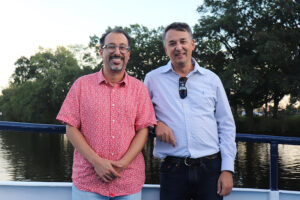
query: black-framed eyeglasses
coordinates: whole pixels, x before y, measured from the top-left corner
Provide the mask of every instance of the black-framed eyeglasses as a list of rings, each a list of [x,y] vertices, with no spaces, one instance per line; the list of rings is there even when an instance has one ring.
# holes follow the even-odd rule
[[[103,50],[104,48],[108,50],[109,53],[111,53],[115,52],[117,48],[118,48],[121,53],[126,53],[130,50],[130,46],[122,45],[118,46],[114,44],[106,44],[108,45],[104,45],[102,46]]]
[[[179,94],[182,100],[183,99],[187,96],[187,89],[186,87],[187,77],[180,77],[179,80]]]

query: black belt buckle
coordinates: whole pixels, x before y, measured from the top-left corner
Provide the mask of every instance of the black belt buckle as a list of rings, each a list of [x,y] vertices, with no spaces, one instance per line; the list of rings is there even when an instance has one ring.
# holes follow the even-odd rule
[[[187,157],[185,158],[184,159],[184,164],[189,167],[190,165],[191,167],[192,163],[191,158]]]

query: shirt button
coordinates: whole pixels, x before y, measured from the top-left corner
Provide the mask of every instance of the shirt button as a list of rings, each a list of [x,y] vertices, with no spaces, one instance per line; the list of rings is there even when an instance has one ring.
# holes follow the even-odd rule
[[[116,120],[112,120],[113,124],[115,121]]]
[[[110,153],[113,155],[114,155],[114,153]]]
[[[116,136],[112,136],[113,140],[115,137]]]
[[[112,104],[112,106],[115,106],[115,104]]]

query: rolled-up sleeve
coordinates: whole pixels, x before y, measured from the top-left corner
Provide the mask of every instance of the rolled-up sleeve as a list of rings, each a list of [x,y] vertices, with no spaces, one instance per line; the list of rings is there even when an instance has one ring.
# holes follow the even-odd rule
[[[156,125],[156,119],[154,110],[151,99],[150,99],[148,91],[144,84],[143,84],[140,90],[138,98],[138,103],[137,116],[135,122],[135,130],[137,131],[146,127]]]
[[[57,120],[75,127],[79,129],[81,124],[80,121],[80,82],[77,80],[72,86],[67,95],[58,114],[56,118]]]

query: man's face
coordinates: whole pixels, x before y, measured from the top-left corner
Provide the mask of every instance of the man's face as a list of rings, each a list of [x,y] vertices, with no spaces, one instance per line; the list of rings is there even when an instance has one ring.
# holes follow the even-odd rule
[[[107,35],[105,39],[104,44],[106,47],[102,49],[100,49],[100,54],[102,58],[104,63],[104,67],[107,68],[112,71],[120,71],[125,70],[127,64],[130,56],[130,51],[128,50],[124,51],[126,52],[121,52],[119,47],[128,47],[128,41],[125,35],[124,35],[120,33],[114,33],[112,32]],[[115,48],[111,48],[115,46],[118,46]]]
[[[165,52],[171,60],[172,64],[176,66],[177,67],[184,67],[186,63],[191,61],[192,53],[195,48],[195,43],[187,31],[179,31],[171,29],[166,34],[164,46]]]

